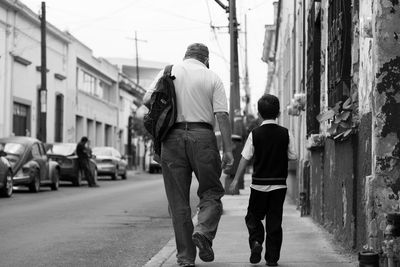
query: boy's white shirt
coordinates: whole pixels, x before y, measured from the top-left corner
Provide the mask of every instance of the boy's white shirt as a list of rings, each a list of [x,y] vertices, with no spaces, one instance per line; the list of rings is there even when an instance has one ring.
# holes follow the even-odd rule
[[[254,154],[254,149],[252,137],[252,134],[249,134],[248,138],[242,151],[242,156],[247,160],[251,160]],[[285,185],[257,185],[251,184],[250,187],[255,190],[263,192],[269,192],[274,190],[287,188],[287,186]],[[288,158],[289,160],[293,160],[297,159],[297,156],[294,147],[293,137],[291,133],[289,131],[289,139],[288,154]],[[270,124],[277,124],[275,120],[264,120],[261,125]]]

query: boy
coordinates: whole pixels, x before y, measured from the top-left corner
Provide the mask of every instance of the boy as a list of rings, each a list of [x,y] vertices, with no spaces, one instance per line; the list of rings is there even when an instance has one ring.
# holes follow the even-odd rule
[[[260,126],[256,128],[250,133],[242,152],[242,156],[234,179],[230,187],[231,192],[237,188],[239,177],[243,177],[246,167],[253,156],[254,158],[251,190],[247,213],[245,219],[249,234],[249,243],[251,251],[250,263],[258,263],[261,259],[262,246],[265,237],[265,259],[268,266],[278,266],[282,241],[282,221],[283,205],[287,189],[286,180],[288,173],[288,159],[296,159],[296,155],[293,148],[293,142],[287,129],[278,125],[275,121],[280,114],[280,108],[278,98],[267,93],[258,100],[258,112],[263,121]],[[266,239],[262,221],[266,217],[265,222]]]

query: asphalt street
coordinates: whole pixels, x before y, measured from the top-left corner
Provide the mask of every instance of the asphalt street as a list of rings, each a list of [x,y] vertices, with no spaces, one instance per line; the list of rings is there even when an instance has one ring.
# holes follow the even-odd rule
[[[112,181],[107,177],[99,178],[100,188],[90,188],[83,186],[79,188],[73,187],[66,183],[61,185],[59,191],[51,191],[45,187],[37,194],[30,193],[25,189],[17,190],[11,199],[0,199],[0,266],[12,267],[27,266],[142,266],[166,244],[173,235],[172,223],[168,213],[167,204],[161,174],[135,173],[131,172],[127,180]],[[192,203],[193,207],[197,204],[194,196],[196,188],[195,184],[192,188]]]

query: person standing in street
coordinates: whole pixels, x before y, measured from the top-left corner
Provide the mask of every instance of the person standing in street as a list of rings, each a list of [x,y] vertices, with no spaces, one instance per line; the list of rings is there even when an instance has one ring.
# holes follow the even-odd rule
[[[249,242],[251,253],[250,258],[250,262],[254,264],[260,262],[261,259],[262,245],[265,239],[265,259],[268,266],[278,266],[283,235],[282,226],[283,206],[287,189],[286,182],[288,174],[288,160],[295,160],[297,156],[294,147],[293,139],[289,133],[288,129],[277,124],[276,120],[280,113],[279,99],[273,95],[267,94],[260,98],[258,102],[258,112],[263,121],[260,126],[253,129],[249,135],[242,152],[242,156],[235,177],[230,186],[231,191],[237,190],[239,178],[243,176],[247,166],[251,159],[253,159],[253,172],[250,196],[247,213],[245,220],[249,234]],[[263,221],[265,217],[265,232],[264,230]]]
[[[214,260],[214,252],[212,248],[212,242],[215,237],[222,212],[222,205],[221,198],[224,194],[224,189],[220,181],[222,169],[232,167],[234,158],[232,154],[231,133],[226,95],[221,79],[213,71],[209,70],[209,52],[206,45],[199,43],[195,43],[188,46],[183,61],[173,66],[172,73],[175,78],[174,82],[177,105],[177,121],[172,128],[162,143],[161,156],[161,162],[165,188],[173,223],[177,249],[177,261],[179,266],[194,266],[196,255],[196,246],[199,250],[199,256],[202,261],[209,262]],[[190,189],[192,178],[194,172],[199,184],[197,194],[200,199],[198,207],[198,224],[193,225],[190,204]],[[217,120],[221,133],[223,145],[223,155],[221,160],[214,131],[215,120]],[[149,101],[157,80],[162,75],[162,71],[144,96],[145,104]]]
[[[96,182],[94,178],[93,174],[90,168],[90,166],[91,150],[89,146],[89,142],[88,138],[84,136],[77,145],[76,149],[76,153],[78,157],[78,164],[80,169],[83,173],[84,174],[87,181],[89,187],[99,187]]]

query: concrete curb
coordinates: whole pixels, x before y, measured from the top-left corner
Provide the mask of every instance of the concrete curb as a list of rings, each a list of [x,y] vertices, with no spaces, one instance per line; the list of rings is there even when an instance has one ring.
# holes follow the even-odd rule
[[[144,265],[144,267],[157,267],[162,266],[164,262],[168,260],[176,250],[175,238],[172,238],[163,248]]]
[[[169,241],[161,250],[146,263],[143,267],[161,267],[176,251],[176,245],[175,238],[173,238],[169,240]],[[192,219],[194,225],[198,224],[197,223],[197,218],[198,212],[196,212],[196,213]]]

